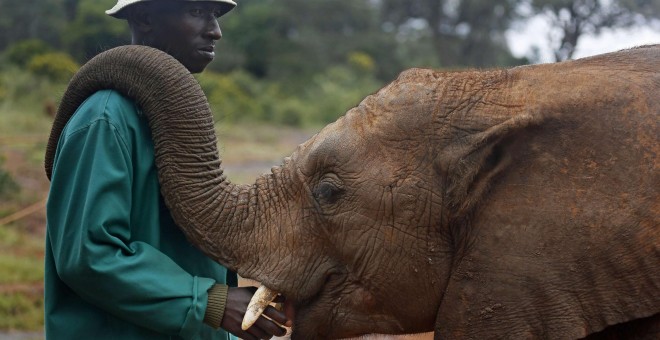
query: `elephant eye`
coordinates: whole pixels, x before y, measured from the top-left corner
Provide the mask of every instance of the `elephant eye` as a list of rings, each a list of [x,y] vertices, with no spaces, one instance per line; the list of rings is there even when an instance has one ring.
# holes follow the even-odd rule
[[[319,203],[333,204],[340,198],[343,191],[341,183],[336,176],[329,176],[322,179],[316,187],[313,192],[314,196]]]

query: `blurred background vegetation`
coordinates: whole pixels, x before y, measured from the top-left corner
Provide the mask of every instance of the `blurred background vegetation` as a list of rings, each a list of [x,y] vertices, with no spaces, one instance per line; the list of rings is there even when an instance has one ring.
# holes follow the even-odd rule
[[[452,69],[468,67],[496,67],[517,65],[536,61],[512,56],[504,34],[514,24],[540,14],[545,15],[557,31],[554,38],[556,61],[571,58],[580,35],[597,33],[603,27],[625,27],[647,23],[660,15],[660,0],[420,0],[238,0],[239,7],[221,20],[224,37],[218,49],[217,58],[200,80],[217,115],[225,121],[262,121],[291,125],[331,122],[363,97],[391,80],[402,70],[413,66]],[[116,0],[40,0],[22,1],[0,0],[0,45],[3,73],[28,71],[32,75],[53,83],[64,82],[79,65],[103,50],[130,42],[126,22],[106,16],[103,12],[114,4]],[[15,88],[22,85],[11,82],[0,89],[0,99],[14,100]],[[45,95],[56,102],[58,92]]]
[[[646,25],[659,26],[660,0],[254,0],[237,0],[239,7],[219,21],[224,35],[217,48],[216,59],[198,79],[207,95],[223,137],[225,159],[238,162],[250,158],[267,168],[292,151],[294,147],[321,126],[336,119],[366,96],[392,80],[405,68],[428,67],[446,69],[505,67],[538,62],[538,57],[518,58],[512,55],[505,34],[515,25],[541,15],[550,23],[552,32],[539,34],[538,40],[548,40],[556,62],[572,58],[581,36],[599,34],[603,29]],[[0,0],[0,330],[39,330],[42,326],[43,237],[45,222],[43,207],[48,187],[43,170],[43,154],[53,115],[69,78],[90,58],[107,49],[130,42],[126,22],[106,16],[103,12],[115,4],[115,0]],[[237,182],[252,180],[249,174]]]

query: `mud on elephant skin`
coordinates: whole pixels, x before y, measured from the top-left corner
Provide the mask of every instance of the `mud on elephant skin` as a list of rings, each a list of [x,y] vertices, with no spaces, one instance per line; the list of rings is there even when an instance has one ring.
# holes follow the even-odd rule
[[[640,319],[657,326],[660,303],[659,128],[660,46],[655,45],[561,63],[482,71],[445,72],[411,68],[300,146],[283,164],[249,185],[233,185],[223,177],[210,111],[197,82],[165,54],[139,47],[124,47],[104,53],[84,66],[71,83],[57,117],[60,126],[90,92],[110,86],[137,98],[152,126],[162,192],[174,217],[192,243],[223,264],[286,295],[296,313],[293,339],[340,338],[369,333],[405,333],[435,331],[435,338],[580,338],[618,324]],[[56,143],[58,132],[54,130],[50,144]],[[117,72],[102,72],[110,64]]]

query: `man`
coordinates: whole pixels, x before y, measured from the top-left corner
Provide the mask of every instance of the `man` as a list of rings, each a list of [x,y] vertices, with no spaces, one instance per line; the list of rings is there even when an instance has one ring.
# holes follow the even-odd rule
[[[154,160],[154,151],[147,122],[134,101],[113,90],[103,90],[92,95],[81,105],[62,132],[54,161],[47,212],[45,295],[46,336],[52,339],[228,339],[230,332],[244,339],[264,339],[285,334],[284,328],[263,317],[247,331],[241,331],[240,324],[254,289],[236,287],[236,275],[208,258],[190,245],[174,223],[161,197]],[[213,60],[215,43],[222,36],[217,19],[235,7],[233,0],[120,0],[106,13],[117,18],[127,19],[132,33],[132,43],[154,47],[169,53],[193,73],[200,72]],[[289,324],[284,314],[269,307],[264,315],[281,324]]]

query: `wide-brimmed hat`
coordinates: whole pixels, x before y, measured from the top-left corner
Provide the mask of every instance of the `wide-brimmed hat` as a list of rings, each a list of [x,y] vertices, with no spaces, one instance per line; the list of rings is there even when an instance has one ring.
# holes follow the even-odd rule
[[[153,1],[170,1],[168,0],[118,0],[116,5],[112,8],[106,11],[105,13],[116,18],[125,19],[125,13],[124,9],[136,3],[142,2]],[[219,2],[222,6],[222,15],[228,12],[236,6],[236,3],[232,0],[177,0],[180,1],[195,1],[214,2]]]

